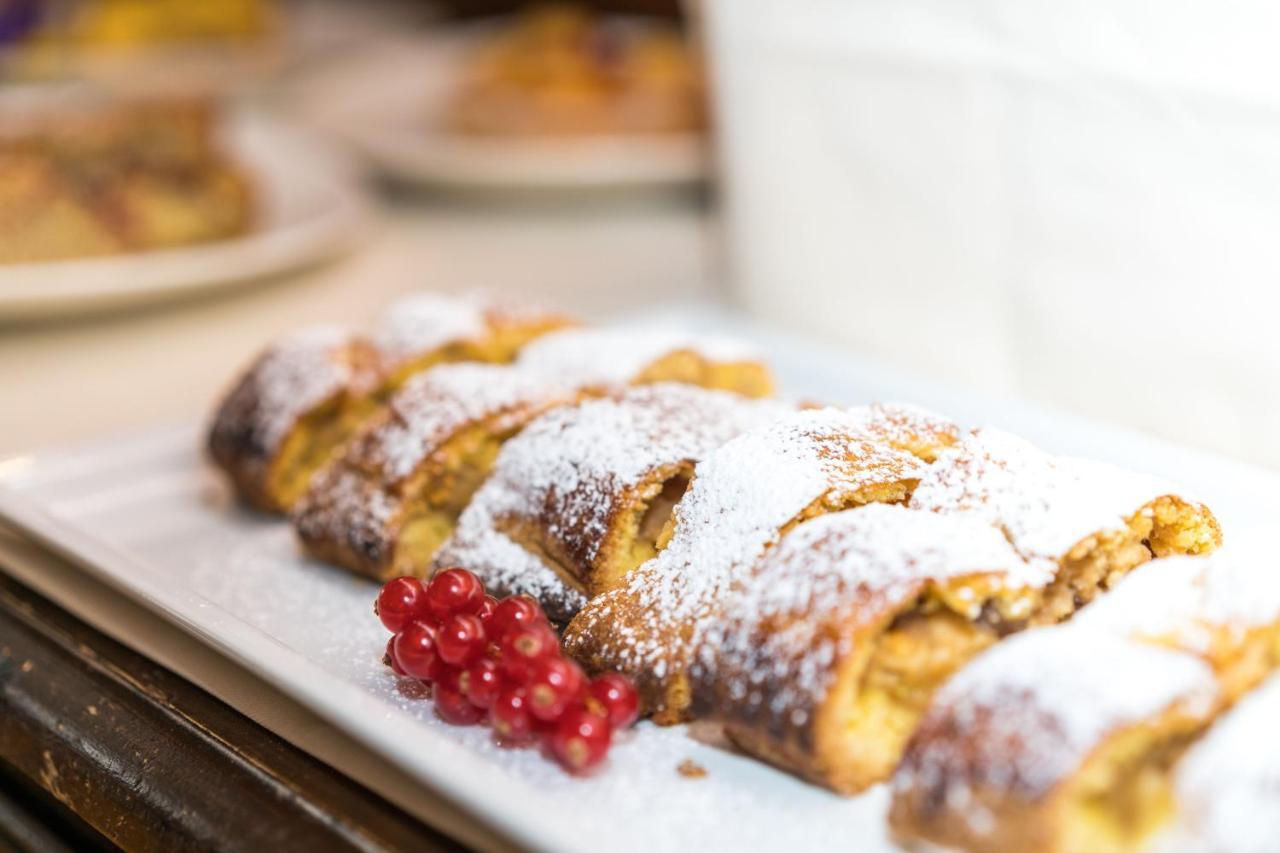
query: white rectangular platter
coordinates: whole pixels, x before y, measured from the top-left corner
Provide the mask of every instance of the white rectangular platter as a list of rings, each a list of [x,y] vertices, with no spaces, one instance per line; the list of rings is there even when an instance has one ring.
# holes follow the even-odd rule
[[[719,746],[713,732],[642,724],[615,746],[605,771],[586,779],[569,778],[534,752],[497,749],[484,728],[456,729],[435,720],[429,702],[399,687],[379,661],[387,635],[369,610],[377,585],[298,556],[288,525],[237,509],[223,483],[202,463],[200,425],[191,424],[60,452],[0,461],[0,518],[270,682],[378,754],[447,796],[483,823],[522,846],[545,850],[770,850],[893,849],[882,824],[887,795],[882,787],[853,800],[837,797]],[[846,404],[876,400],[908,400],[937,409],[969,425],[990,424],[1010,429],[1053,451],[1099,458],[1169,477],[1216,509],[1230,544],[1249,541],[1273,525],[1280,505],[1280,476],[1083,421],[939,388],[855,361],[848,353],[735,324],[716,314],[681,313],[664,321],[755,338],[773,364],[788,395]],[[708,769],[705,779],[685,779],[675,768],[687,758]]]

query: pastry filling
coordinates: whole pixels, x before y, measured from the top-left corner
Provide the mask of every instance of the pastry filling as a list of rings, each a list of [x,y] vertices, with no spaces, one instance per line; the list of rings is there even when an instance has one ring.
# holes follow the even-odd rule
[[[963,664],[998,640],[997,630],[947,610],[930,613],[914,610],[900,616],[874,643],[862,678],[848,704],[846,737],[851,767],[856,767],[861,778],[855,784],[860,788],[885,778],[891,773],[935,690]]]
[[[430,463],[405,489],[412,497],[396,537],[395,553],[389,573],[393,576],[398,574],[425,575],[436,553],[453,532],[461,513],[491,471],[503,443],[511,433],[496,435],[481,427],[473,427],[457,433],[430,456]]]
[[[910,607],[897,615],[885,630],[875,637],[864,654],[865,664],[855,665],[837,712],[845,722],[839,760],[832,765],[841,778],[834,780],[839,788],[855,792],[888,777],[897,764],[909,738],[938,688],[957,670],[1004,635],[1024,625],[1023,613],[1030,610],[1033,592],[1013,590],[1003,592],[980,579],[927,593]]]
[[[345,406],[339,401],[335,401],[321,409],[311,413],[295,428],[283,444],[273,467],[269,489],[285,508],[292,507],[305,493],[313,476],[331,457],[336,449],[354,434],[368,407],[362,404]]]
[[[591,594],[599,594],[615,586],[629,573],[655,556],[669,541],[673,528],[671,523],[675,506],[687,490],[691,481],[690,473],[682,472],[650,487],[618,523],[618,527],[602,545],[596,568],[590,577],[589,585]]]
[[[1196,738],[1202,727],[1197,721],[1185,720],[1167,732],[1154,725],[1137,726],[1114,737],[1085,765],[1071,789],[1062,816],[1062,829],[1067,839],[1064,848],[1103,852],[1135,850],[1170,818],[1175,810],[1169,772],[1184,751]]]

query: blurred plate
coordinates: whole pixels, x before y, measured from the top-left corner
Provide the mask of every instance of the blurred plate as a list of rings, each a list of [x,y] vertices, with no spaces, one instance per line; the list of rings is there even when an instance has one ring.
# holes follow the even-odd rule
[[[178,248],[56,261],[0,265],[0,320],[71,314],[169,300],[195,293],[238,286],[326,261],[349,249],[368,226],[370,208],[353,169],[327,147],[295,129],[261,115],[246,111],[231,115],[225,127],[226,143],[237,160],[254,175],[259,208],[254,229],[240,237]]]
[[[300,85],[299,101],[305,117],[352,146],[389,177],[412,184],[483,190],[608,190],[691,185],[701,181],[706,173],[703,138],[695,133],[577,137],[497,138],[462,134],[441,128],[437,115],[452,86],[459,60],[477,33],[467,30],[457,34],[386,42],[312,75]]]

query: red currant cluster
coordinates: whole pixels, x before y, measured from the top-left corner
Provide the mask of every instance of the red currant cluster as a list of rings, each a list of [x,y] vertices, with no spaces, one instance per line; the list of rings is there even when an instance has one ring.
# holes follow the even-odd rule
[[[630,726],[638,716],[638,693],[627,678],[610,672],[589,681],[576,663],[562,656],[558,638],[537,602],[525,596],[512,596],[499,601],[486,594],[478,578],[463,569],[450,569],[437,573],[429,583],[406,577],[391,580],[381,588],[374,611],[393,636],[388,642],[385,660],[398,675],[415,678],[431,685],[436,712],[443,720],[456,725],[473,725],[488,719],[500,744],[515,747],[539,744],[570,772],[589,771],[605,758],[615,731]]]

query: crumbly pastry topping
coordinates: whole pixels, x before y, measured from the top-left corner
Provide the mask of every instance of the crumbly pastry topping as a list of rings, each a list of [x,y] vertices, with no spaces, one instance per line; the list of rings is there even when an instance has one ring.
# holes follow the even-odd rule
[[[1123,530],[1129,516],[1156,498],[1176,493],[1167,483],[1097,462],[1052,456],[1013,435],[994,429],[979,429],[966,436],[954,447],[943,451],[915,491],[910,503],[913,508],[949,513],[970,513],[1000,528],[1026,560],[1058,560],[1086,536],[1102,531]]]
[[[1107,735],[1123,727],[1144,721],[1177,704],[1194,713],[1207,712],[1217,700],[1218,688],[1211,669],[1198,658],[1175,650],[1134,641],[1109,633],[1080,630],[1076,625],[1036,629],[1006,640],[979,656],[944,685],[933,700],[892,782],[896,791],[927,790],[929,798],[957,807],[972,802],[974,788],[1008,792],[1025,799],[1035,799],[1072,774]],[[990,825],[982,815],[970,815],[974,829]]]
[[[663,328],[603,328],[567,330],[546,335],[532,342],[522,350],[517,363],[568,383],[586,387],[614,387],[626,385],[652,364],[665,356],[682,350],[695,352],[712,361],[733,362],[754,360],[759,356],[752,348],[736,340],[710,337]]]
[[[824,495],[832,505],[840,505],[870,486],[919,478],[928,466],[917,458],[870,437],[859,417],[833,408],[799,412],[735,438],[701,461],[692,484],[675,511],[675,532],[666,549],[631,574],[626,584],[593,600],[578,616],[565,640],[572,643],[588,632],[606,648],[596,650],[625,670],[650,672],[659,679],[665,677],[669,658],[687,655],[718,611],[715,605],[735,573],[747,567],[778,539],[782,528]]]
[[[509,366],[474,363],[458,363],[438,366],[412,378],[389,401],[387,414],[349,446],[349,457],[368,470],[377,471],[384,482],[396,482],[412,474],[433,451],[465,425],[507,414],[517,418],[523,417],[529,407],[547,406],[572,398],[573,389],[537,373]],[[494,428],[500,432],[504,426],[499,419]]]
[[[1207,651],[1211,631],[1223,629],[1242,632],[1280,622],[1280,575],[1267,555],[1226,551],[1203,557],[1175,556],[1155,560],[1127,577],[1107,595],[1083,610],[1075,620],[1078,625],[1154,640],[1171,640],[1192,651]]]
[[[371,335],[373,342],[388,361],[392,363],[453,344],[475,339],[483,335],[487,329],[484,304],[476,299],[421,291],[401,299],[389,305],[376,321]]]
[[[263,353],[228,396],[219,410],[214,426],[214,437],[226,436],[240,446],[251,448],[252,452],[244,458],[247,463],[264,463],[273,456],[300,418],[338,394],[361,387],[371,381],[359,365],[343,355],[343,350],[358,340],[350,330],[339,326],[322,325],[299,330],[280,339]]]
[[[707,646],[718,649],[718,669],[730,699],[757,706],[767,702],[770,713],[777,715],[801,713],[820,704],[831,686],[834,662],[847,656],[854,641],[850,631],[830,632],[831,624],[845,625],[861,616],[872,620],[917,598],[926,585],[987,573],[1003,575],[1000,582],[1007,587],[1042,588],[1054,578],[1042,565],[1028,565],[1013,551],[997,528],[966,516],[946,516],[883,504],[872,504],[809,520],[788,534],[749,571],[737,576],[722,604],[728,616],[725,627]],[[973,599],[970,618],[977,618],[983,602]]]
[[[442,550],[438,563],[460,565],[478,573],[489,586],[533,595],[553,610],[575,611],[586,601],[580,593],[568,587],[553,570],[513,541],[500,529],[503,518],[520,517],[546,525],[550,536],[579,544],[586,560],[594,558],[620,500],[654,471],[670,465],[695,461],[739,433],[785,414],[791,409],[777,402],[747,400],[729,393],[676,384],[665,383],[633,388],[613,397],[592,400],[552,411],[527,426],[521,434],[505,445],[492,474],[464,512],[454,537]]]
[[[1275,731],[1280,715],[1280,676],[1274,676],[1215,723],[1203,740],[1192,746],[1175,770],[1174,783],[1182,819],[1180,828],[1187,836],[1190,848],[1241,853],[1269,853],[1275,850],[1280,833],[1280,753]]]
[[[877,402],[866,406],[854,407],[848,410],[849,414],[860,421],[863,428],[872,434],[931,461],[941,449],[957,442],[961,438],[959,426],[950,419],[922,407],[900,402],[886,403]]]

